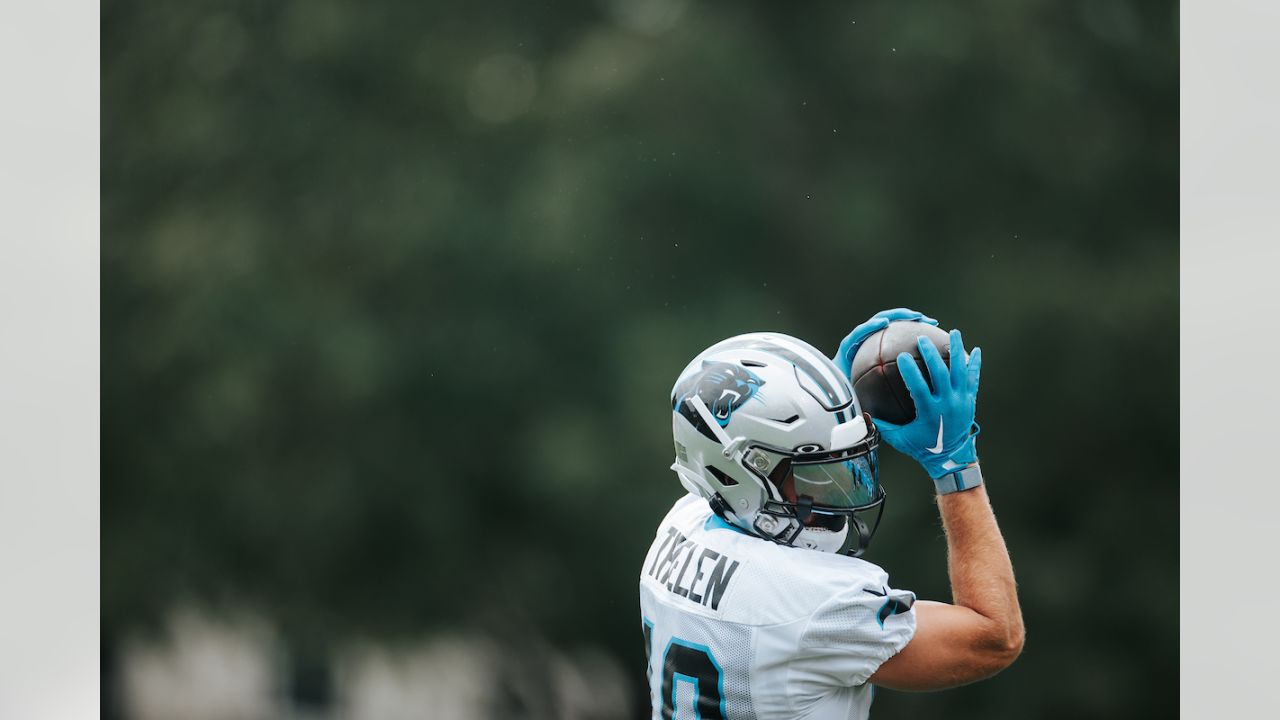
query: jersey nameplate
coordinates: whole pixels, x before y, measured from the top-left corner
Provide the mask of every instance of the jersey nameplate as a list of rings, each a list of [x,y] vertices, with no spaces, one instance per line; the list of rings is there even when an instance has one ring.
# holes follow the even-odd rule
[[[667,534],[646,573],[675,594],[716,611],[730,581],[738,568],[739,562],[708,548],[704,548],[689,540],[673,527],[667,526]]]

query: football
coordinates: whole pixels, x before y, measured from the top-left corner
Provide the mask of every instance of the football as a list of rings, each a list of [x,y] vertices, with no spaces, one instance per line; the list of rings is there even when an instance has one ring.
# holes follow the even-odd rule
[[[899,372],[897,358],[900,353],[907,353],[914,359],[926,381],[932,387],[929,373],[920,355],[916,339],[923,335],[938,348],[943,359],[949,363],[949,333],[935,326],[915,321],[898,321],[890,323],[888,327],[870,336],[862,343],[853,359],[850,374],[856,395],[863,410],[875,418],[899,425],[907,423],[914,419],[916,413],[913,401]]]

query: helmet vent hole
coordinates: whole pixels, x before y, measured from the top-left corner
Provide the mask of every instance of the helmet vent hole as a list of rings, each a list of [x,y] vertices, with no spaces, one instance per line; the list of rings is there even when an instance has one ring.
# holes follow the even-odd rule
[[[708,465],[707,468],[710,473],[724,486],[735,486],[739,484],[738,481],[729,476],[724,472],[713,466]]]
[[[800,416],[797,413],[787,418],[773,421],[778,422],[785,424],[789,424],[793,423],[798,420]]]
[[[759,361],[743,359],[741,362],[742,365],[748,367],[767,367],[767,364]]]

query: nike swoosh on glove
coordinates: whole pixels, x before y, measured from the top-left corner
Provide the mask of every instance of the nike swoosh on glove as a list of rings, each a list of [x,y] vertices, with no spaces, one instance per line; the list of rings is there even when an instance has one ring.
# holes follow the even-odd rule
[[[878,312],[869,319],[857,326],[842,340],[833,361],[842,371],[847,378],[850,374],[852,362],[862,342],[875,333],[886,328],[892,321],[917,321],[936,326],[938,321],[919,312],[905,308],[895,308]]]
[[[935,346],[925,338],[918,338],[918,347],[931,378],[934,390],[930,390],[917,364],[909,354],[901,353],[897,359],[897,367],[916,407],[916,418],[906,425],[897,425],[877,419],[873,420],[885,441],[898,450],[919,462],[935,480],[977,461],[976,446],[977,429],[974,421],[981,363],[981,348],[975,348],[970,356],[965,353],[960,331],[953,329],[950,334],[950,369]]]

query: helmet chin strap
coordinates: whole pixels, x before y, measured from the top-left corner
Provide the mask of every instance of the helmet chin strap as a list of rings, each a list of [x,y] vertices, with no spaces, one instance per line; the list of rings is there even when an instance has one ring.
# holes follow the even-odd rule
[[[844,546],[851,526],[847,522],[844,527],[839,531],[824,530],[807,527],[801,530],[793,544],[795,546],[830,553],[838,553]]]
[[[805,527],[797,536],[793,546],[832,553],[840,553],[844,548],[851,532],[856,533],[857,545],[855,551],[847,553],[853,557],[860,557],[869,543],[871,534],[865,522],[855,515],[851,515],[848,520],[840,531],[832,531],[809,527]]]
[[[808,519],[812,513],[813,499],[807,495],[800,496],[796,503],[796,516],[798,521],[803,525]]]
[[[860,557],[868,545],[871,539],[872,533],[868,528],[865,522],[855,514],[850,516],[847,526],[851,525],[856,529],[858,536],[858,546],[855,552],[850,554],[854,557]]]

